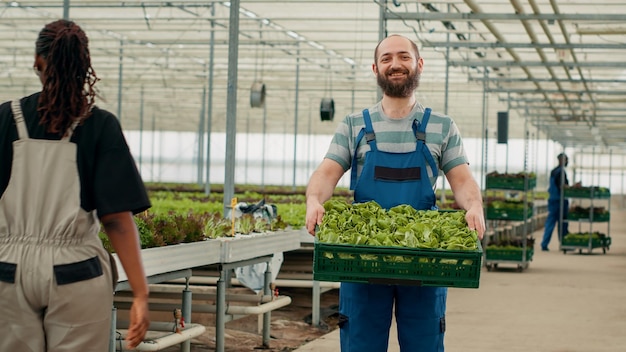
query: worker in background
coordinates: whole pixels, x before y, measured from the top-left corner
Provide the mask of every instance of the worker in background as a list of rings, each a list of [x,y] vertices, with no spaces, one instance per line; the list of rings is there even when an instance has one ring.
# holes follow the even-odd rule
[[[0,298],[0,322],[3,332],[0,342],[0,351],[38,352],[47,351],[103,352],[109,350],[114,286],[117,282],[115,264],[98,235],[102,224],[127,276],[134,296],[129,315],[130,323],[126,337],[128,347],[135,348],[143,339],[149,326],[148,287],[141,260],[139,238],[133,215],[150,207],[149,199],[117,119],[114,115],[94,105],[96,93],[94,86],[98,79],[91,63],[87,36],[77,24],[65,19],[46,24],[39,34],[35,44],[34,69],[43,86],[40,92],[0,105]]]
[[[549,196],[548,201],[548,216],[544,225],[544,233],[540,248],[544,251],[549,251],[549,244],[556,224],[559,223],[558,232],[559,243],[563,237],[568,234],[568,224],[567,220],[569,208],[569,199],[562,197],[562,189],[569,187],[569,182],[565,168],[568,164],[568,156],[561,152],[557,157],[559,164],[551,171],[549,181],[548,192]],[[580,182],[575,185],[580,187]]]
[[[435,208],[435,183],[440,169],[445,174],[457,202],[466,212],[466,218],[469,228],[477,231],[479,239],[483,237],[485,229],[481,191],[470,171],[466,154],[457,126],[450,117],[431,112],[416,101],[415,94],[425,64],[415,43],[406,37],[393,35],[382,40],[375,49],[372,68],[383,94],[382,100],[368,109],[347,116],[338,126],[325,158],[311,176],[306,191],[306,226],[309,233],[314,234],[316,225],[321,224],[324,213],[323,203],[331,198],[338,181],[351,168],[351,187],[354,191],[354,202],[375,201],[386,209],[402,204],[408,204],[419,210]],[[402,352],[426,351],[430,352],[443,351],[447,288],[393,285],[349,283],[343,282],[340,287],[340,339],[342,352],[387,352],[392,315],[395,310],[400,348]]]

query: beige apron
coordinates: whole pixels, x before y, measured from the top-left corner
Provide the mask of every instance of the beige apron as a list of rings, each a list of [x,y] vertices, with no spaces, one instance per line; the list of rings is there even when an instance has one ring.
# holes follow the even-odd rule
[[[0,351],[47,352],[100,352],[108,350],[112,300],[112,277],[109,258],[98,236],[99,222],[94,212],[85,212],[80,205],[80,184],[76,160],[76,144],[69,141],[75,125],[61,141],[30,139],[18,100],[11,102],[19,138],[13,144],[13,162],[9,184],[0,201],[0,332]]]

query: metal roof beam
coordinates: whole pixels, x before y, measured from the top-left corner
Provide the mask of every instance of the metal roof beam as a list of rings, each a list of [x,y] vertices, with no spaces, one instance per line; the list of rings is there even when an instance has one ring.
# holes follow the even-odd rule
[[[534,103],[545,103],[545,100],[540,98],[511,97],[509,98],[501,98],[500,101],[516,102],[520,102],[525,104]],[[626,98],[620,100],[612,100],[607,102],[600,99],[594,102],[603,102],[613,104],[626,103]],[[582,99],[575,102],[581,104],[592,104],[593,102],[585,99]],[[555,98],[551,100],[557,103],[561,102],[565,102],[563,99]],[[544,106],[543,104],[540,106]]]
[[[501,83],[512,83],[527,82],[530,80],[528,78],[496,77],[490,77],[486,78],[482,76],[470,76],[468,79],[471,81]],[[549,82],[566,82],[574,84],[583,83],[583,80],[579,79],[555,78],[535,78],[534,81],[542,83]],[[585,79],[586,82],[591,83],[609,83],[626,84],[626,79],[596,79],[593,78],[589,79]]]
[[[556,49],[560,50],[577,49],[613,49],[624,50],[624,43],[553,43],[533,43],[511,42],[478,42],[474,41],[470,42],[466,41],[442,42],[423,41],[422,43],[423,47],[447,47],[458,48],[499,48],[542,49]]]
[[[481,21],[485,20],[494,21],[519,21],[526,20],[549,21],[564,21],[587,22],[622,22],[626,21],[626,14],[562,14],[533,14],[493,13],[460,13],[438,12],[392,12],[385,15],[386,19],[403,20],[430,21]]]
[[[526,61],[522,62],[510,61],[484,60],[467,60],[465,61],[450,61],[450,66],[481,67],[555,67],[557,66],[595,68],[626,68],[626,61],[600,62],[566,62],[562,61],[556,62]]]
[[[623,123],[624,119],[619,116],[613,115],[595,115],[596,122],[604,124],[611,123]],[[522,114],[524,117],[553,118],[557,115],[554,114],[546,113],[525,112]]]
[[[586,94],[579,90],[550,89],[530,89],[510,88],[498,87],[496,88],[486,88],[485,91],[492,93],[508,93],[531,94],[541,94],[545,93],[552,94],[572,94],[581,95]],[[626,91],[612,90],[594,90],[591,94],[598,95],[626,95]]]

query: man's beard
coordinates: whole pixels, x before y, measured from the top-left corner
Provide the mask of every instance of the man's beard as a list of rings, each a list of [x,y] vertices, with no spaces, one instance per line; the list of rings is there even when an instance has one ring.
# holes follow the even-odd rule
[[[419,85],[420,74],[417,70],[413,71],[412,75],[410,70],[404,82],[395,83],[388,79],[388,76],[396,72],[403,72],[407,73],[407,70],[390,70],[386,73],[379,73],[377,77],[377,83],[381,88],[384,94],[391,97],[400,98],[404,98],[408,97],[412,95]]]

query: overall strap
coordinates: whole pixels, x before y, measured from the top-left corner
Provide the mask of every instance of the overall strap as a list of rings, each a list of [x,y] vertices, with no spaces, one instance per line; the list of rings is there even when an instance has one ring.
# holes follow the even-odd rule
[[[11,106],[18,133],[18,139],[28,139],[29,137],[28,132],[20,104],[20,100],[18,99],[11,102]],[[72,124],[64,136],[60,141],[69,141],[75,129],[78,125],[81,119],[76,119]]]
[[[350,189],[353,190],[356,184],[357,174],[357,151],[360,143],[363,137],[365,137],[368,144],[369,144],[372,151],[377,149],[375,138],[375,134],[373,128],[370,115],[368,109],[364,109],[362,113],[364,119],[365,127],[361,129],[357,136],[353,158],[352,160]]]
[[[422,144],[424,145],[424,155],[432,170],[434,176],[436,177],[438,174],[437,168],[431,153],[428,149],[425,142],[426,136],[426,132],[425,134],[427,124],[428,124],[431,112],[431,108],[426,108],[423,115],[421,124],[415,119],[413,125],[413,130],[417,140],[416,149]]]
[[[72,124],[68,129],[67,131],[61,140],[62,141],[69,141],[75,129],[78,125],[80,121],[80,119],[75,119]]]
[[[417,140],[424,142],[425,142],[425,133],[427,124],[428,124],[431,112],[431,108],[426,108],[423,114],[422,121],[420,124],[417,120],[414,120],[413,126],[413,130]]]
[[[13,114],[14,119],[17,127],[18,139],[28,139],[29,137],[28,132],[22,111],[19,98],[11,102],[11,106]]]
[[[83,115],[79,118],[75,118],[71,126],[70,126],[61,140],[63,141],[67,141],[69,142],[75,130],[80,123],[82,121],[91,113],[95,105],[91,105],[87,113]]]
[[[371,141],[375,139],[375,135],[368,108],[363,110],[363,115],[365,126],[365,134],[367,138],[367,142],[369,143]]]

